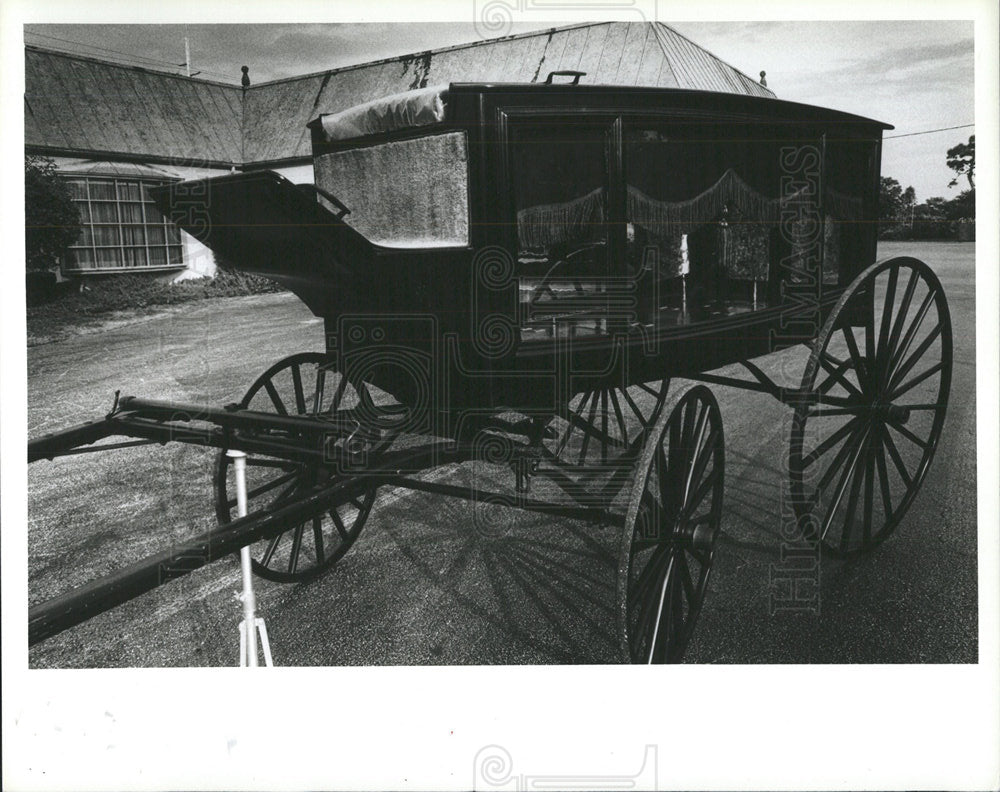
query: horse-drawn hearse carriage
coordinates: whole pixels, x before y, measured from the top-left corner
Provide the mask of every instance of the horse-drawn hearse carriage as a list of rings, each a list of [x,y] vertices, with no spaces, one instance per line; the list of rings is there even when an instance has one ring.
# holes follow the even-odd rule
[[[792,409],[788,492],[797,539],[843,555],[872,549],[899,525],[928,470],[945,418],[951,374],[951,324],[942,285],[928,266],[909,257],[875,263],[881,135],[886,125],[850,114],[771,99],[694,91],[582,85],[579,72],[540,84],[453,84],[385,98],[311,122],[315,185],[294,185],[272,171],[253,171],[156,188],[152,197],[169,218],[214,250],[219,262],[283,283],[325,322],[326,350],[292,354],[260,375],[239,402],[218,408],[122,397],[107,418],[29,442],[29,461],[51,458],[116,435],[152,442],[183,442],[220,449],[215,485],[218,527],[201,537],[30,609],[29,638],[34,643],[171,579],[250,544],[255,572],[272,580],[298,581],[330,570],[358,537],[382,487],[407,488],[592,521],[620,531],[616,613],[623,661],[679,661],[701,610],[723,517],[725,447],[721,411],[706,383],[769,394]],[[512,468],[516,482],[511,492],[456,486],[422,475],[442,464],[469,461]],[[811,348],[799,387],[781,387],[753,359],[801,343]],[[239,517],[228,449],[246,453],[249,515]],[[535,498],[532,481],[554,482],[559,498]],[[671,377],[701,381],[668,401]],[[746,377],[717,372],[738,363]]]

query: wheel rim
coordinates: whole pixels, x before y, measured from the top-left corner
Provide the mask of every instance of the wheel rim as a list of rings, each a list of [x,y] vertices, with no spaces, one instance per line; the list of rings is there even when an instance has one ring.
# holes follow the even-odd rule
[[[926,264],[914,258],[899,258],[875,264],[846,290],[817,339],[804,373],[801,392],[806,396],[795,408],[789,462],[792,501],[804,536],[820,540],[827,551],[841,556],[866,551],[886,539],[900,522],[913,501],[935,453],[946,414],[952,371],[952,330],[946,298],[938,278]]]
[[[721,415],[716,400],[708,388],[698,385],[683,396],[666,421],[660,421],[646,445],[636,475],[624,530],[620,564],[619,597],[623,656],[632,663],[672,663],[681,661],[703,605],[721,521],[724,480],[724,439]]]
[[[315,417],[318,421],[335,415],[355,418],[360,430],[335,438],[334,447],[350,451],[356,458],[368,463],[392,442],[392,432],[372,427],[368,417],[392,415],[392,399],[363,383],[357,386],[332,368],[327,357],[319,353],[300,353],[278,362],[257,379],[239,404],[243,408],[264,412]],[[253,572],[266,579],[282,582],[304,581],[332,567],[347,552],[362,530],[376,498],[376,486],[372,486],[272,538],[251,544]],[[331,482],[344,476],[331,465],[323,465],[257,455],[246,459],[248,511],[281,505],[317,485]],[[236,518],[236,500],[229,473],[232,462],[224,450],[218,455],[215,479],[217,519],[224,525]]]

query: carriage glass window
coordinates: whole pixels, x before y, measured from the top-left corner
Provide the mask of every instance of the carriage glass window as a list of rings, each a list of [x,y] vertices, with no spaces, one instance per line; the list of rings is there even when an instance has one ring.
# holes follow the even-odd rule
[[[522,341],[545,340],[558,335],[600,335],[608,332],[605,287],[608,270],[608,173],[606,153],[607,126],[564,120],[535,120],[511,125],[509,140],[512,171]]]
[[[782,150],[797,142],[786,131],[759,124],[635,123],[626,127],[625,140],[627,257],[630,269],[648,279],[648,285],[640,291],[640,319],[662,323],[682,323],[765,308],[777,298],[783,251],[779,233],[782,199]]]
[[[446,247],[467,245],[469,241],[467,148],[465,132],[453,132],[348,149],[325,154],[315,159],[315,180],[318,187],[334,195],[351,210],[343,220],[372,242],[386,246],[404,248]]]
[[[827,137],[825,152],[825,180],[822,198],[823,232],[823,253],[822,272],[824,285],[846,285],[855,274],[850,268],[859,268],[873,260],[876,229],[875,225],[862,221],[867,214],[864,208],[864,200],[875,180],[877,146],[875,140],[851,139],[833,129]]]

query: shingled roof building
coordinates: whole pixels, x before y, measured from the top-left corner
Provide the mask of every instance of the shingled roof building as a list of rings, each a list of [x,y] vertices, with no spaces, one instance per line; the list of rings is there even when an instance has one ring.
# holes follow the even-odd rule
[[[680,88],[772,97],[772,92],[662,23],[607,22],[562,27],[450,47],[242,87],[33,47],[26,47],[25,151],[53,158],[70,185],[84,221],[84,232],[63,268],[66,274],[80,275],[146,271],[185,276],[215,272],[211,253],[156,212],[144,189],[150,185],[238,170],[274,169],[296,182],[313,182],[308,122],[322,113],[333,113],[384,96],[431,85],[453,82],[539,82],[554,70],[581,70],[591,84]]]

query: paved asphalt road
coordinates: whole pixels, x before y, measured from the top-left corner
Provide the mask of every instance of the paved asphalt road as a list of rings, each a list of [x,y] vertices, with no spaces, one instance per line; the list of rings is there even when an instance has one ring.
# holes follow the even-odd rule
[[[955,331],[955,364],[950,407],[941,444],[922,491],[895,536],[873,554],[850,562],[824,560],[819,573],[819,608],[808,612],[772,611],[772,570],[780,566],[780,502],[789,428],[788,411],[767,397],[716,387],[725,422],[727,453],[724,529],[704,613],[686,659],[703,663],[977,662],[977,623],[974,286],[973,245],[893,243],[879,253],[919,255],[938,271],[948,294]],[[602,663],[616,658],[613,606],[615,530],[497,509],[500,530],[475,531],[469,504],[426,494],[384,492],[358,542],[334,571],[307,584],[291,586],[257,581],[259,607],[268,624],[275,661],[281,665],[394,664]],[[29,349],[29,434],[33,437],[107,412],[115,390],[165,399],[221,404],[236,400],[260,371],[290,352],[322,349],[322,325],[291,295],[274,295],[191,305],[140,322]],[[34,604],[212,526],[211,452],[169,447],[137,449],[36,463],[29,470],[29,599]],[[237,661],[238,565],[225,559],[32,648],[31,667],[172,666],[231,665]],[[805,351],[793,350],[762,361],[771,374],[801,372]],[[468,481],[468,468],[443,470],[444,481]]]

